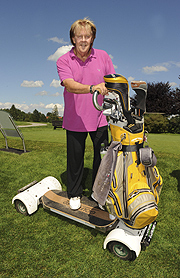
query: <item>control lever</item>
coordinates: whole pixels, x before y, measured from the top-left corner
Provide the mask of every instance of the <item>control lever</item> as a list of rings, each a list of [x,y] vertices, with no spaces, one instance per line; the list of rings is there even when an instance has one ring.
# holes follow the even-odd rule
[[[94,90],[93,97],[92,101],[93,99],[93,104],[95,108],[99,111],[103,111],[103,107],[98,104],[97,98],[100,93],[98,93],[100,92],[96,90],[95,92]]]

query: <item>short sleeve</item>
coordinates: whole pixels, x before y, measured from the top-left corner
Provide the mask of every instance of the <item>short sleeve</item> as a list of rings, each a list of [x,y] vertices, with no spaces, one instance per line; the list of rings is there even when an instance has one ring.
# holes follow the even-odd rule
[[[65,79],[70,78],[74,79],[73,78],[73,74],[71,69],[70,64],[68,57],[69,53],[66,53],[68,54],[62,56],[58,59],[56,64],[57,66],[57,70],[61,83],[61,85],[63,85],[62,83]]]

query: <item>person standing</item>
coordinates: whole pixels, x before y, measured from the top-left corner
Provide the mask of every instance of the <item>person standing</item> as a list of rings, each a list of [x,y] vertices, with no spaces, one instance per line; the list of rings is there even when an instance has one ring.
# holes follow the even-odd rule
[[[115,73],[115,71],[111,59],[107,53],[103,50],[93,49],[93,43],[96,36],[96,27],[92,21],[86,18],[73,22],[70,31],[70,38],[73,46],[71,50],[62,56],[57,61],[57,69],[61,84],[64,88],[64,101],[65,105],[64,110],[63,123],[62,127],[66,129],[67,145],[67,193],[68,195],[70,208],[74,210],[79,209],[81,205],[80,199],[82,195],[83,189],[81,184],[84,166],[84,161],[85,143],[88,133],[90,136],[93,143],[94,152],[92,184],[94,182],[101,160],[100,151],[101,143],[108,139],[108,128],[106,118],[101,111],[96,110],[92,101],[92,95],[97,89],[100,93],[98,100],[99,104],[102,104],[104,96],[108,94],[108,91],[105,85],[103,77],[106,75]]]

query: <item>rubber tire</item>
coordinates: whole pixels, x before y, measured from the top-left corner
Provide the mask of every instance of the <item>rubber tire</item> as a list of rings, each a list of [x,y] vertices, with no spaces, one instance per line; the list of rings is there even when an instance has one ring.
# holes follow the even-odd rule
[[[28,215],[28,212],[26,207],[22,201],[18,200],[16,200],[15,203],[15,207],[17,211],[18,212],[26,216]]]
[[[130,250],[127,246],[120,242],[116,241],[112,241],[108,243],[108,249],[118,257],[123,260],[128,261],[126,260],[133,261],[136,259],[136,255],[135,252]]]

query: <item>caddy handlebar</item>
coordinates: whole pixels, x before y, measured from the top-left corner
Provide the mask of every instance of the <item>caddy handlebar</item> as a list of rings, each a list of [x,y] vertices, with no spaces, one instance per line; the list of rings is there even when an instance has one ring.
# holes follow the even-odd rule
[[[99,111],[103,111],[103,107],[98,104],[98,99],[97,101],[98,96],[100,93],[97,89],[95,92],[94,90],[93,97],[93,104],[95,108]]]

